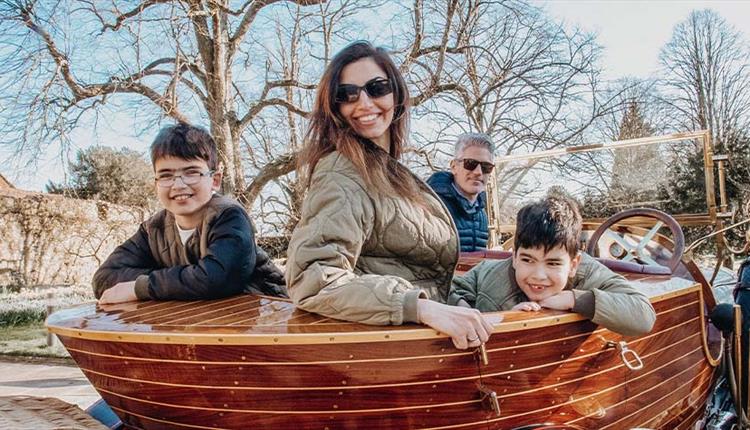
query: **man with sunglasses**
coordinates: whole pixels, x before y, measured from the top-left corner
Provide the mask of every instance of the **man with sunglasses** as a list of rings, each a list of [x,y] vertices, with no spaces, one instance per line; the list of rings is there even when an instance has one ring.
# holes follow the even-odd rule
[[[486,182],[494,167],[493,158],[494,146],[488,135],[478,133],[467,133],[459,136],[455,146],[454,158],[450,164],[450,172],[444,171],[434,173],[427,182],[439,196],[450,211],[458,230],[462,252],[478,251],[485,248],[489,237],[488,226],[488,219],[485,209],[486,196],[484,191]]]

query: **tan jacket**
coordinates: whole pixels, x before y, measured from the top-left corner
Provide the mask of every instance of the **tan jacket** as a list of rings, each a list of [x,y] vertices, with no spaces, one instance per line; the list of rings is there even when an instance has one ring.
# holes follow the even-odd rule
[[[307,195],[303,204],[301,220],[294,231],[289,245],[286,275],[290,296],[301,309],[335,318],[377,325],[398,324],[405,322],[418,322],[417,299],[422,297],[446,302],[454,269],[458,259],[459,242],[454,223],[444,206],[426,184],[421,183],[427,203],[426,209],[402,198],[387,196],[369,191],[352,163],[338,152],[333,152],[320,160],[315,169]]]
[[[628,281],[588,255],[584,253],[575,276],[564,289],[572,290],[575,298],[575,304],[572,310],[613,331],[626,335],[640,335],[650,332],[657,316],[648,298],[632,286]],[[483,312],[509,310],[515,305],[529,300],[517,284],[511,258],[504,260],[486,260],[476,266],[464,275],[454,278],[448,304],[461,305],[462,299],[470,306]]]

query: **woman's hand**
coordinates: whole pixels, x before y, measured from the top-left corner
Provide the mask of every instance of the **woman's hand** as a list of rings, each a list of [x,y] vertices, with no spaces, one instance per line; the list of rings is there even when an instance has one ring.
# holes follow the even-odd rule
[[[470,347],[477,347],[487,342],[493,330],[493,326],[486,320],[478,310],[448,305],[425,299],[418,299],[418,313],[420,322],[427,325],[436,330],[451,337],[453,343],[457,349],[466,349]]]
[[[525,311],[529,312],[534,311],[540,311],[542,307],[539,303],[531,301],[527,301],[529,302],[523,302],[519,303],[514,306],[513,306],[511,310],[518,311]]]

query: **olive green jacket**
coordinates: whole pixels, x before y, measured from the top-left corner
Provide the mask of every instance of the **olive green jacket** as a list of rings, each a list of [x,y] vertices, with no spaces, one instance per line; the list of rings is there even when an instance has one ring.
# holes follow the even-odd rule
[[[650,332],[657,317],[648,297],[633,287],[626,279],[584,253],[575,275],[568,283],[565,289],[574,292],[575,304],[572,310],[613,331],[626,335],[640,335]],[[511,258],[503,260],[485,260],[463,275],[454,277],[448,303],[455,305],[467,305],[483,312],[510,310],[517,304],[529,300],[517,284]]]
[[[445,303],[458,256],[459,244],[454,223],[441,201],[426,184],[420,181],[426,203],[424,207],[402,198],[370,191],[352,163],[337,151],[318,161],[302,209],[301,218],[291,237],[286,268],[286,278],[290,296],[299,308],[333,318],[378,325],[418,322],[417,301],[420,296]]]

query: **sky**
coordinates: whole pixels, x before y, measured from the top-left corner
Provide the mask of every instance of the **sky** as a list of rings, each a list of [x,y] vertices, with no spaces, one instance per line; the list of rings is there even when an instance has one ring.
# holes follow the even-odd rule
[[[545,8],[551,16],[563,21],[569,25],[576,25],[585,30],[596,32],[598,43],[604,47],[603,58],[605,79],[614,79],[629,76],[645,78],[657,72],[659,51],[670,39],[674,26],[687,18],[692,10],[713,9],[744,35],[746,39],[750,39],[750,1],[745,0],[729,1],[680,1],[676,0],[620,1],[547,0],[534,2]]]
[[[645,78],[657,74],[659,50],[669,41],[675,25],[686,18],[692,10],[710,8],[715,10],[750,41],[750,1],[680,1],[676,0],[620,1],[545,0],[534,2],[545,8],[551,16],[571,26],[578,26],[584,30],[597,33],[597,41],[603,48],[602,64],[605,79],[616,79],[627,76]],[[19,188],[40,191],[48,181],[60,182],[64,180],[63,165],[59,149],[53,146],[31,167],[0,163],[0,172]],[[100,143],[119,148],[125,146],[144,152],[153,136],[132,136],[132,131],[128,126],[129,118],[124,115],[100,127],[95,135],[92,130],[77,130],[75,141]],[[7,154],[0,153],[0,160],[6,159]]]

